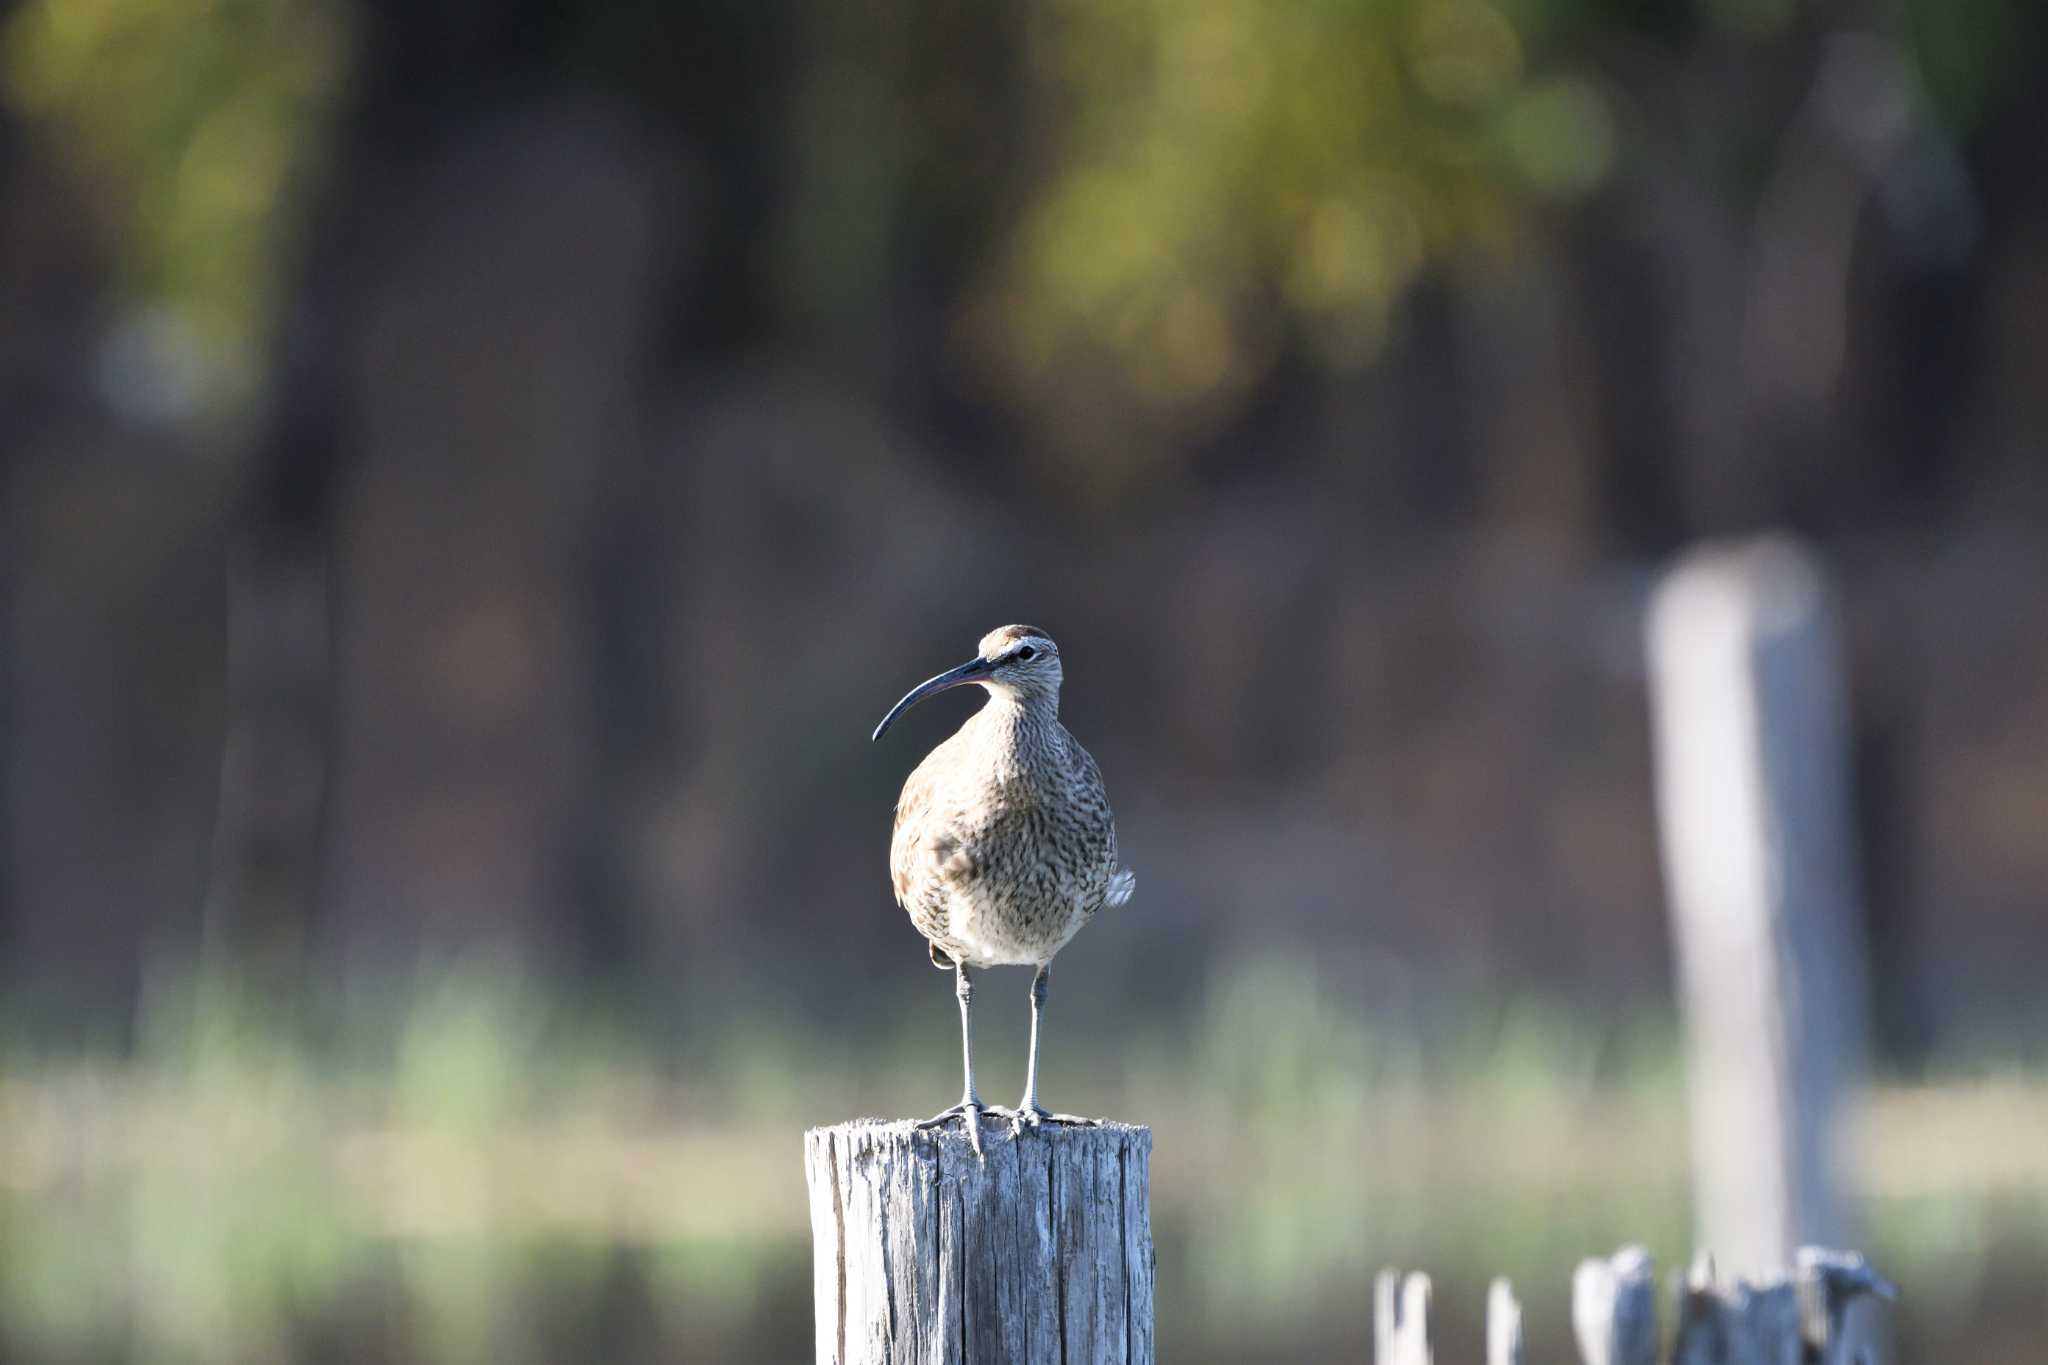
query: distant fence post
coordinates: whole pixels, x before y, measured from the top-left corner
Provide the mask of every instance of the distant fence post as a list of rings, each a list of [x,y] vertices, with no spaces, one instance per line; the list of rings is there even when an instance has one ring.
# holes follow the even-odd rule
[[[1845,710],[1834,608],[1820,568],[1789,539],[1772,538],[1690,554],[1656,588],[1647,622],[1659,816],[1688,1052],[1698,1245],[1712,1247],[1726,1268],[1754,1277],[1785,1270],[1799,1241],[1841,1242],[1847,1233],[1831,1167],[1831,1127],[1839,1093],[1861,1068],[1866,990],[1852,841]]]
[[[1486,1365],[1524,1365],[1522,1309],[1507,1278],[1496,1278],[1490,1284],[1487,1305],[1487,1348]]]
[[[1861,1297],[1896,1298],[1897,1290],[1870,1269],[1862,1255],[1802,1247],[1794,1273],[1756,1283],[1719,1281],[1708,1258],[1697,1260],[1680,1288],[1678,1331],[1671,1358],[1674,1365],[1877,1365],[1876,1346],[1849,1325],[1849,1310]]]
[[[1667,1358],[1674,1365],[1878,1365],[1871,1335],[1850,1323],[1850,1311],[1861,1298],[1896,1298],[1897,1290],[1874,1272],[1860,1254],[1805,1247],[1796,1254],[1796,1270],[1751,1280],[1719,1280],[1710,1258],[1700,1257],[1679,1287],[1678,1322],[1668,1357],[1660,1354],[1654,1263],[1642,1248],[1630,1246],[1609,1257],[1582,1261],[1573,1277],[1571,1315],[1581,1365],[1656,1365]],[[1428,1365],[1431,1335],[1429,1277],[1386,1270],[1377,1278],[1374,1365]],[[1496,1278],[1488,1296],[1487,1365],[1522,1365],[1521,1310],[1510,1283]]]
[[[1380,1272],[1375,1281],[1375,1365],[1433,1365],[1433,1342],[1430,1315],[1433,1284],[1425,1273],[1403,1273],[1392,1269]]]
[[[813,1231],[817,1362],[821,1365],[901,1365],[1057,1361],[1154,1365],[1153,1253],[1149,1219],[1150,1130],[1121,1124],[1049,1127],[1014,1138],[990,1124],[984,1129],[985,1160],[976,1158],[957,1122],[935,1130],[869,1120],[810,1130],[805,1139],[806,1174]]]
[[[1573,1278],[1572,1313],[1574,1330],[1584,1365],[1655,1365],[1658,1342],[1653,1261],[1641,1247],[1630,1246],[1605,1259],[1590,1259],[1580,1263]]]

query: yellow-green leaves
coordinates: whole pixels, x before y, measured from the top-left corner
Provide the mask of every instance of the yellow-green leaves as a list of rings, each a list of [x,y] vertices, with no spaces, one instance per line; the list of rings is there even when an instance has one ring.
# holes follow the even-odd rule
[[[26,0],[0,31],[0,97],[41,127],[107,206],[123,284],[131,299],[169,308],[202,344],[233,354],[248,346],[262,319],[280,255],[286,190],[308,156],[343,76],[347,44],[338,16],[323,0]]]

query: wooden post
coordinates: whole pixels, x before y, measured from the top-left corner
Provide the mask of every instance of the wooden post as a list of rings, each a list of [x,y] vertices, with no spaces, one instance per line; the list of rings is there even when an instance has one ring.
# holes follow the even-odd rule
[[[1895,1298],[1896,1289],[1870,1269],[1863,1256],[1808,1247],[1799,1250],[1795,1274],[1770,1276],[1758,1283],[1718,1281],[1712,1261],[1703,1257],[1691,1269],[1680,1292],[1678,1332],[1672,1355],[1673,1365],[1864,1365],[1877,1359],[1876,1346],[1850,1325],[1850,1308],[1863,1297]]]
[[[1572,1312],[1575,1333],[1584,1365],[1656,1365],[1657,1341],[1653,1261],[1643,1248],[1629,1245],[1608,1258],[1582,1261],[1574,1274]]]
[[[1716,1281],[1713,1261],[1702,1256],[1690,1270],[1680,1291],[1678,1328],[1672,1355],[1673,1365],[1801,1365],[1804,1349],[1796,1291],[1788,1280],[1775,1276],[1758,1285],[1740,1279],[1726,1285]]]
[[[1487,1304],[1487,1348],[1486,1365],[1524,1365],[1522,1310],[1508,1279],[1498,1276],[1490,1285]]]
[[[1896,1298],[1897,1290],[1874,1271],[1860,1254],[1806,1247],[1798,1250],[1796,1271],[1753,1282],[1719,1280],[1711,1257],[1698,1258],[1679,1286],[1679,1323],[1669,1360],[1675,1365],[1879,1365],[1876,1322],[1857,1323],[1859,1300]],[[1660,1361],[1653,1261],[1642,1248],[1629,1245],[1612,1256],[1581,1261],[1574,1276],[1571,1316],[1582,1365],[1656,1365]],[[1382,1270],[1375,1283],[1375,1365],[1428,1365],[1431,1360],[1430,1282],[1426,1274]],[[1499,1277],[1489,1286],[1486,1365],[1522,1365],[1522,1312],[1509,1281]]]
[[[1860,1069],[1866,992],[1852,843],[1845,713],[1833,603],[1819,567],[1794,541],[1774,538],[1689,555],[1655,590],[1648,630],[1660,826],[1687,1042],[1695,1173],[1696,1245],[1712,1248],[1726,1270],[1759,1280],[1788,1272],[1793,1248],[1803,1241],[1840,1243],[1848,1237],[1831,1170],[1837,1097]]]
[[[804,1146],[814,1245],[816,1359],[819,1365],[967,1365],[972,1362],[1082,1361],[1153,1365],[1153,1250],[1149,1221],[1150,1130],[1112,1122],[1096,1127],[1051,1126],[1013,1138],[993,1121],[984,1124],[985,1159],[976,1159],[958,1123],[921,1131],[908,1122],[864,1120],[808,1131]]]
[[[1388,1269],[1380,1272],[1375,1281],[1375,1365],[1433,1365],[1433,1347],[1430,1314],[1432,1287],[1429,1275]]]
[[[1876,1273],[1860,1253],[1809,1247],[1801,1247],[1795,1260],[1803,1336],[1823,1365],[1875,1365],[1880,1358],[1879,1342],[1872,1339],[1871,1324],[1854,1311],[1862,1300],[1896,1300],[1898,1288]]]

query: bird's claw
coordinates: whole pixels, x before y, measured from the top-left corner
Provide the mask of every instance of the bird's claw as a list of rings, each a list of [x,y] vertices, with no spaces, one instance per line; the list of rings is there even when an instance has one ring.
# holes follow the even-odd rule
[[[1008,1119],[1014,1136],[1021,1137],[1027,1126],[1035,1131],[1045,1124],[1077,1126],[1100,1126],[1102,1120],[1052,1112],[1035,1103],[1015,1108],[995,1107],[990,1112]]]
[[[956,1117],[962,1119],[968,1141],[977,1158],[986,1158],[980,1140],[980,1119],[983,1113],[988,1111],[976,1101],[964,1100],[931,1117],[915,1123],[913,1128],[922,1129],[942,1127]]]

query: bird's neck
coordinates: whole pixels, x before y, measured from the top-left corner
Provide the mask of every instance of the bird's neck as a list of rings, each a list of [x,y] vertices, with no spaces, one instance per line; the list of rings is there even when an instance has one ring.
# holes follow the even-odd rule
[[[1007,690],[990,689],[989,701],[976,716],[979,739],[988,752],[990,761],[1000,767],[1009,761],[1020,761],[1028,754],[1058,746],[1057,694],[1044,693],[1023,694]]]

